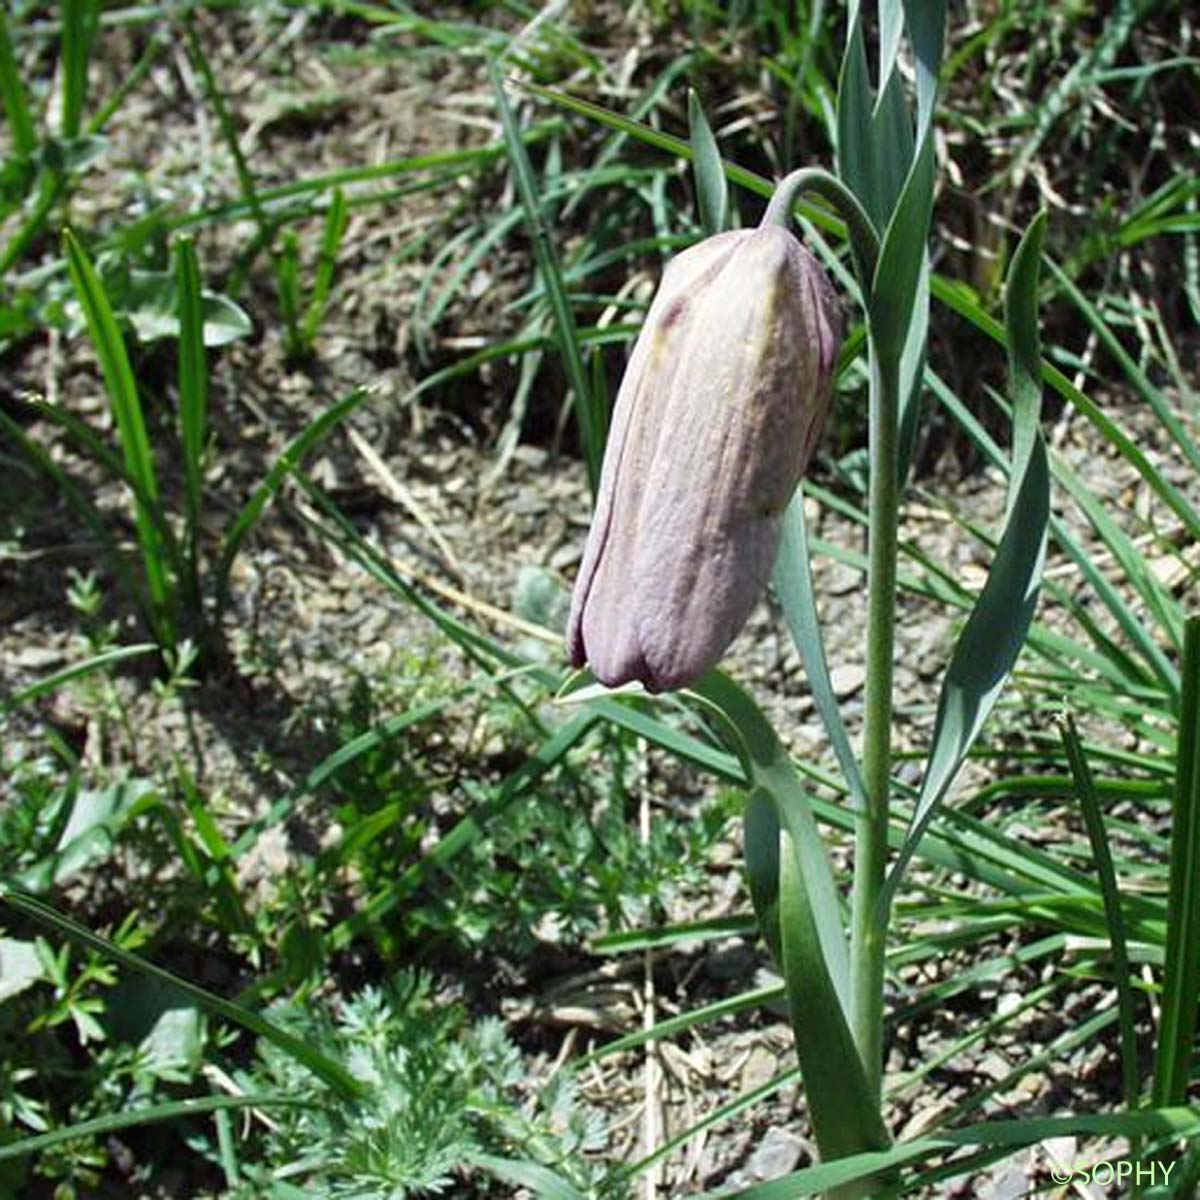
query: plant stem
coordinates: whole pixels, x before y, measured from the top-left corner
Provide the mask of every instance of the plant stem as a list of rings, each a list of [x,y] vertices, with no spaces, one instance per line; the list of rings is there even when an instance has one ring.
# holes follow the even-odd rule
[[[762,217],[761,225],[776,224],[787,228],[797,196],[806,191],[821,195],[833,208],[846,225],[848,239],[859,261],[866,265],[867,279],[873,271],[879,248],[878,234],[870,218],[852,191],[836,176],[821,168],[802,168],[787,175],[777,186]]]
[[[852,908],[851,972],[851,1025],[869,1082],[878,1100],[881,1091],[884,952],[887,920],[876,911],[885,876],[890,790],[898,510],[899,488],[897,471],[899,394],[899,363],[881,360],[876,345],[870,344],[868,593],[866,677],[863,760],[865,804],[857,815]]]
[[[897,469],[900,396],[899,359],[882,359],[874,340],[870,341],[869,490],[867,670],[863,760],[864,804],[857,816],[852,918],[850,1020],[854,1038],[876,1103],[881,1097],[884,956],[887,921],[877,910],[885,878],[890,790],[892,705],[899,486]],[[865,295],[869,295],[879,249],[878,231],[854,194],[840,179],[819,167],[794,170],[777,185],[761,223],[787,225],[800,192],[816,192],[830,202],[845,222]]]

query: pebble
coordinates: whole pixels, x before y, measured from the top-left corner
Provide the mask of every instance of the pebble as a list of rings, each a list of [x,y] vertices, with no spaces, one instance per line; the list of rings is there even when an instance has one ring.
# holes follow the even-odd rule
[[[781,1127],[771,1127],[764,1136],[746,1163],[745,1172],[754,1179],[764,1181],[778,1178],[795,1170],[805,1149],[804,1141],[793,1133]]]
[[[824,589],[828,594],[839,596],[848,594],[865,589],[865,574],[844,563],[837,563],[830,571],[828,581]]]
[[[1016,1200],[1029,1194],[1030,1181],[1025,1171],[1018,1169],[1009,1169],[982,1187],[978,1194],[981,1200]]]
[[[776,1055],[760,1043],[751,1048],[739,1075],[739,1091],[743,1096],[765,1085],[779,1073],[780,1065]]]
[[[860,664],[844,664],[833,668],[830,674],[830,682],[835,695],[839,699],[845,699],[855,694],[862,689],[866,679],[866,669]]]

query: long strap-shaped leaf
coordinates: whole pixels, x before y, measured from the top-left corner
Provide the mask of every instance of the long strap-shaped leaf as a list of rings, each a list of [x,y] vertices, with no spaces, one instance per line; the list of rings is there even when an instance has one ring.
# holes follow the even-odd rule
[[[190,237],[182,236],[175,243],[175,275],[178,292],[179,342],[178,376],[180,439],[183,455],[186,518],[185,535],[188,600],[199,620],[201,603],[198,553],[199,528],[203,501],[203,460],[207,428],[209,381],[203,334],[203,305],[199,265],[193,241]]]
[[[840,174],[885,234],[882,252],[872,275],[865,274],[865,263],[856,263],[864,297],[871,303],[873,335],[886,368],[896,376],[894,386],[900,402],[896,469],[901,482],[907,477],[915,441],[924,368],[931,270],[927,253],[913,254],[913,246],[924,246],[932,200],[933,165],[932,121],[944,34],[944,3],[901,4],[899,0],[883,0],[880,5],[880,93],[876,96],[869,81],[860,8],[852,4],[844,60],[839,80],[837,156]],[[899,72],[893,69],[905,18],[918,63],[916,134]]]
[[[1036,301],[1039,262],[1045,214],[1035,217],[1015,253],[1006,290],[1006,321],[1013,414],[1014,469],[1011,476],[1006,525],[984,588],[960,635],[943,683],[927,765],[917,805],[901,853],[890,875],[880,903],[880,918],[885,915],[903,872],[936,809],[946,793],[1011,672],[1032,620],[1041,579],[1049,514],[1049,470],[1039,426],[1041,399]]]
[[[822,1156],[832,1158],[887,1146],[888,1137],[849,1026],[849,966],[839,898],[827,854],[800,777],[769,722],[746,693],[720,672],[712,672],[693,686],[693,691],[723,718],[750,782],[745,811],[746,861],[753,903],[766,939],[779,958],[785,976],[795,1038],[811,1116]]]
[[[73,234],[68,229],[63,236],[70,276],[82,308],[100,364],[117,427],[129,477],[139,485],[134,498],[135,520],[157,638],[163,646],[174,646],[174,591],[168,553],[161,527],[162,515],[158,510],[158,480],[135,379],[122,336],[100,278]]]
[[[1171,1107],[1132,1113],[1096,1114],[988,1121],[903,1142],[883,1152],[859,1155],[842,1161],[820,1164],[734,1193],[722,1192],[723,1200],[798,1200],[897,1166],[973,1146],[1019,1147],[1033,1145],[1055,1137],[1086,1136],[1109,1138],[1160,1137],[1168,1140],[1193,1139],[1200,1134],[1200,1113],[1189,1107]],[[717,1200],[716,1193],[705,1193],[699,1200]],[[1166,1174],[1176,1165],[1173,1161],[1166,1165]]]
[[[294,1108],[316,1108],[320,1103],[314,1098],[265,1093],[198,1096],[170,1102],[146,1105],[138,1104],[130,1108],[77,1122],[67,1126],[0,1145],[0,1162],[26,1157],[71,1142],[80,1143],[86,1138],[157,1123],[181,1121],[201,1115],[245,1109]]]
[[[0,879],[0,902],[55,933],[128,969],[139,972],[176,991],[201,1007],[270,1041],[349,1101],[363,1096],[365,1089],[342,1064],[328,1057],[296,1036],[253,1011],[217,995],[96,934],[34,897]]]
[[[590,486],[594,494],[598,486],[606,433],[607,414],[598,413],[593,405],[591,391],[580,348],[579,337],[570,300],[557,257],[545,226],[541,204],[521,132],[507,99],[497,64],[489,64],[489,75],[506,142],[515,185],[534,244],[535,257],[554,319],[559,351],[574,395],[575,414],[578,422]]]
[[[689,89],[688,104],[690,138],[697,204],[702,226],[709,237],[724,230],[728,209],[728,183],[722,164],[718,147],[695,89]]]
[[[1183,687],[1176,759],[1176,788],[1172,817],[1168,922],[1161,1016],[1155,1068],[1154,1102],[1159,1105],[1182,1102],[1191,1077],[1200,989],[1200,617],[1193,616],[1186,623],[1182,671]]]
[[[831,682],[815,600],[802,492],[798,489],[783,517],[781,541],[772,581],[794,642],[800,655],[809,688],[851,795],[858,809],[865,805],[865,793],[860,766],[854,754]]]

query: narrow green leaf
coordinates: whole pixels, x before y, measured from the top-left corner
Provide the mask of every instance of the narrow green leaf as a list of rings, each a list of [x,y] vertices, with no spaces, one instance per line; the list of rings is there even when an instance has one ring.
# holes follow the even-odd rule
[[[870,84],[861,20],[856,17],[851,20],[839,81],[837,116],[837,158],[839,173],[866,209],[877,229],[886,229],[912,165],[914,149],[913,128],[900,72],[888,69],[878,99]],[[894,55],[898,41],[889,49],[881,44],[881,55]],[[864,296],[869,292],[868,279],[862,279]]]
[[[326,219],[312,295],[307,309],[303,331],[303,339],[306,349],[311,347],[316,337],[332,285],[338,254],[348,223],[348,211],[343,188],[334,187]]]
[[[267,247],[271,246],[274,231],[267,219],[252,171],[243,151],[235,125],[195,27],[190,11],[184,10],[183,23],[189,56],[200,75],[208,99],[216,115],[223,139],[233,160],[243,200],[257,223],[262,243]]]
[[[706,234],[711,236],[724,230],[728,211],[728,185],[716,141],[704,113],[703,107],[694,89],[689,89],[688,99],[689,126],[693,168],[700,219]]]
[[[151,33],[145,42],[144,48],[131,68],[123,72],[117,85],[109,94],[102,106],[95,111],[84,127],[88,136],[102,134],[110,119],[123,107],[127,98],[142,82],[149,73],[159,56],[169,44],[168,26],[164,24],[162,28]]]
[[[116,647],[100,653],[78,663],[74,663],[15,692],[9,697],[0,696],[0,708],[13,709],[54,691],[69,682],[104,669],[120,661],[153,653],[159,648],[153,642]]]
[[[63,235],[70,276],[82,308],[101,367],[118,430],[128,474],[140,490],[134,496],[135,521],[154,618],[154,634],[165,647],[175,646],[175,598],[168,553],[160,526],[162,515],[158,508],[159,486],[135,379],[125,345],[104,288],[94,268],[69,229]]]
[[[232,1110],[295,1107],[317,1107],[315,1100],[272,1094],[245,1094],[204,1096],[165,1103],[138,1106],[122,1111],[74,1123],[65,1127],[16,1141],[0,1144],[0,1162],[40,1153],[58,1146],[97,1136],[156,1123],[182,1121],[194,1117]]]
[[[1182,1102],[1191,1081],[1200,990],[1200,617],[1192,616],[1186,621],[1182,668],[1182,696],[1176,757],[1176,778],[1172,816],[1167,940],[1153,1092],[1155,1104]]]
[[[844,1010],[836,1008],[837,996],[813,910],[809,887],[801,863],[803,848],[797,845],[789,829],[775,830],[779,851],[778,877],[781,962],[808,1107],[822,1157],[832,1159],[886,1146],[890,1140]],[[747,837],[752,827],[748,807],[756,801],[753,792],[747,806]],[[780,804],[773,796],[772,806]]]
[[[333,951],[348,945],[354,937],[385,917],[400,905],[436,871],[447,869],[452,861],[472,846],[498,818],[518,800],[527,796],[548,771],[558,765],[595,723],[593,714],[584,713],[558,727],[525,762],[457,823],[395,881],[331,931],[326,940]]]
[[[183,236],[176,241],[175,264],[179,327],[178,376],[180,436],[183,455],[185,502],[185,548],[190,607],[198,616],[201,604],[198,555],[198,543],[203,497],[203,473],[208,411],[209,380],[204,337],[200,274],[194,245],[190,237]]]
[[[1100,312],[1057,264],[1050,260],[1048,264],[1055,279],[1122,370],[1132,386],[1152,410],[1194,472],[1200,476],[1200,446],[1190,434],[1186,425],[1174,411],[1169,401],[1127,351]]]
[[[604,425],[596,423],[578,333],[570,300],[548,232],[545,227],[534,178],[520,130],[508,102],[498,69],[493,61],[489,66],[491,83],[504,132],[515,183],[534,245],[539,271],[554,318],[558,346],[572,391],[589,481],[594,496],[598,488],[606,433]]]
[[[0,93],[13,141],[13,149],[18,157],[31,158],[37,149],[37,136],[28,105],[25,89],[14,55],[5,14],[0,10]]]
[[[916,59],[917,75],[918,116],[917,123],[918,137],[923,137],[932,125],[944,48],[945,24],[945,0],[904,0],[905,13]]]
[[[74,139],[80,132],[87,89],[87,75],[90,52],[90,37],[95,21],[95,0],[64,0],[61,7],[61,41],[60,45],[62,85],[61,132],[64,141]]]
[[[1040,362],[1041,379],[1086,418],[1106,442],[1114,448],[1145,482],[1150,489],[1180,520],[1193,538],[1200,539],[1200,511],[1154,465],[1131,437],[1122,430],[1100,407],[1078,388],[1055,366],[1044,359]],[[998,342],[1005,339],[1004,327],[986,312],[970,290],[935,275],[931,280],[932,296]]]
[[[226,1019],[271,1042],[321,1079],[344,1098],[354,1100],[363,1095],[364,1087],[340,1064],[327,1057],[299,1038],[268,1021],[257,1013],[209,992],[195,984],[166,970],[96,934],[37,899],[0,881],[0,901],[46,929],[126,968],[147,976],[181,993],[202,1008]]]
[[[1138,1107],[1140,1089],[1135,1000],[1131,983],[1125,925],[1120,894],[1104,822],[1091,770],[1072,716],[1068,711],[1060,723],[1060,732],[1085,820],[1101,891],[1112,950],[1112,967],[1119,1009],[1123,1090],[1125,1103],[1130,1110]]]
[[[468,1156],[468,1160],[503,1182],[532,1192],[543,1200],[589,1200],[586,1196],[559,1175],[542,1165],[535,1162],[502,1158],[472,1151]]]
[[[884,228],[891,209],[885,209],[875,182],[874,96],[870,85],[861,19],[856,10],[850,19],[838,83],[836,161],[839,175],[859,199],[877,228]]]
[[[825,847],[799,776],[768,721],[745,692],[719,672],[711,672],[690,689],[726,721],[751,782],[745,810],[746,861],[751,893],[764,935],[778,956],[784,972],[798,1054],[810,1110],[822,1154],[832,1158],[887,1144],[887,1135],[849,1026],[849,966],[839,898]]]
[[[726,730],[736,733],[733,744],[746,770],[752,801],[757,793],[769,795],[778,813],[778,827],[792,835],[804,878],[830,980],[841,1005],[848,1004],[849,969],[840,902],[827,852],[812,814],[811,805],[792,762],[771,725],[746,692],[723,674],[714,670],[688,689],[706,702],[726,722]],[[778,935],[764,931],[776,946],[779,942]],[[774,881],[768,881],[772,891],[778,887]]]
[[[1023,461],[1014,458],[1005,528],[985,585],[960,635],[943,681],[925,774],[904,847],[889,877],[877,912],[885,913],[911,855],[996,701],[1014,665],[1031,623],[1040,585],[1049,516],[1049,476],[1046,452],[1038,427],[1040,412],[1039,355],[1035,297],[1045,214],[1033,220],[1014,256],[1006,294],[1006,327],[1008,335],[1010,384],[1013,395],[1014,455],[1023,455]]]
[[[860,766],[852,748],[830,678],[815,600],[802,490],[798,489],[784,515],[780,545],[773,576],[773,586],[779,598],[794,643],[800,655],[811,694],[845,779],[850,794],[859,806],[866,802]]]
[[[931,268],[927,249],[923,256],[917,282],[913,305],[899,364],[899,385],[901,400],[898,437],[898,478],[901,489],[905,485],[912,463],[921,412],[928,336]]]
[[[887,1150],[863,1154],[809,1168],[734,1193],[720,1192],[720,1200],[792,1200],[821,1194],[841,1185],[867,1179],[885,1170],[937,1155],[947,1155],[968,1146],[1002,1146],[1014,1148],[1031,1145],[1056,1137],[1091,1136],[1107,1138],[1159,1136],[1173,1140],[1200,1136],[1200,1113],[1190,1108],[1177,1107],[1128,1113],[1037,1118],[987,1122],[897,1144]],[[718,1193],[707,1193],[700,1200],[718,1200]]]
[[[800,1072],[797,1067],[777,1074],[766,1082],[738,1095],[735,1099],[711,1109],[700,1119],[661,1143],[649,1154],[618,1169],[617,1181],[634,1180],[655,1163],[663,1160],[707,1130],[733,1121],[744,1112],[763,1111],[761,1106],[772,1096],[786,1087],[800,1081]]]
[[[238,550],[266,506],[291,472],[295,470],[307,454],[327,436],[329,432],[373,394],[369,389],[361,388],[355,390],[315,418],[284,450],[264,479],[240,511],[225,536],[221,558],[216,571],[216,587],[219,607],[227,597],[229,573]]]
[[[749,1010],[759,1009],[784,997],[786,988],[780,983],[741,993],[659,1021],[650,1029],[642,1029],[605,1043],[580,1058],[575,1064],[581,1068],[594,1061],[633,1049],[650,1041],[661,1041],[680,1032]]]
[[[870,164],[872,183],[883,218],[880,228],[884,228],[894,210],[912,167],[916,145],[911,114],[902,79],[898,72],[893,72],[884,91],[878,96],[871,118],[871,137],[875,151]]]
[[[904,350],[925,259],[925,250],[931,214],[934,173],[933,137],[930,131],[920,143],[905,183],[886,227],[873,279],[868,307],[872,337],[881,360],[898,363]]]
[[[1073,659],[1105,676],[1115,687],[1124,688],[1131,684],[1150,685],[1156,680],[1176,705],[1179,691],[1178,672],[1121,589],[1109,581],[1095,561],[1095,556],[1058,517],[1051,515],[1050,534],[1072,560],[1091,589],[1098,596],[1147,665],[1139,664],[1099,628],[1087,610],[1068,593],[1055,589],[1055,597],[1078,621],[1104,657],[1093,655],[1082,646],[1063,643]],[[1110,517],[1089,488],[1059,454],[1051,452],[1050,459],[1054,479],[1074,498],[1122,569],[1124,582],[1131,584],[1151,612],[1159,612],[1155,587],[1158,581],[1139,554],[1132,540]],[[933,392],[973,441],[1000,470],[1011,474],[1011,465],[971,412],[934,372],[926,374]],[[1041,639],[1031,636],[1034,645]]]
[[[628,135],[649,146],[689,162],[693,154],[688,142],[657,130],[643,123],[593,103],[552,88],[525,82],[524,89],[555,105],[576,113],[604,126]],[[727,161],[722,167],[729,181],[761,197],[770,198],[775,185],[765,177]],[[844,236],[844,224],[823,207],[800,201],[796,207],[802,215],[820,229]]]
[[[267,830],[278,827],[288,820],[304,797],[312,795],[341,769],[399,735],[403,730],[414,727],[442,711],[464,694],[477,690],[485,684],[474,682],[438,700],[387,718],[376,727],[344,744],[323,759],[301,780],[242,831],[236,841],[228,848],[227,857],[232,861],[239,861],[252,849]]]
[[[901,0],[878,0],[879,44],[879,62],[877,74],[881,90],[885,90],[892,77],[904,29],[904,6]]]
[[[272,257],[279,306],[285,329],[285,340],[288,356],[296,356],[304,352],[299,323],[300,301],[299,258],[299,237],[294,229],[286,229],[282,235],[279,249]]]

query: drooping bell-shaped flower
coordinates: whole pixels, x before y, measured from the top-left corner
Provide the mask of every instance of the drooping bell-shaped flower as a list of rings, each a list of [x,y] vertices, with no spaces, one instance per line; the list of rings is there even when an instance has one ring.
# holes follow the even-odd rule
[[[805,470],[828,412],[841,333],[838,302],[819,264],[785,227],[765,221],[760,227],[716,234],[679,255],[667,267],[629,361],[614,409],[594,517],[575,588],[567,635],[572,665],[587,665],[609,687],[636,679],[653,692],[685,686],[716,664],[747,619],[768,581],[778,548],[782,516]]]

